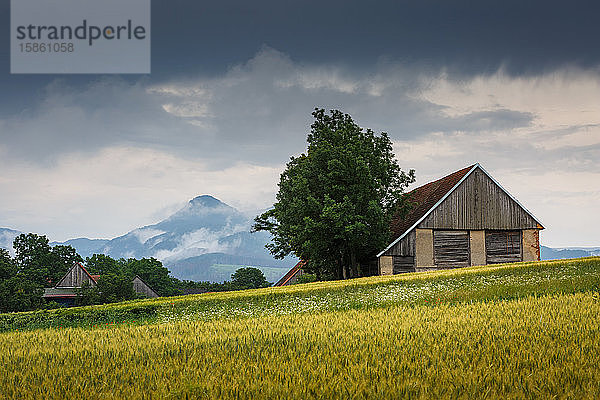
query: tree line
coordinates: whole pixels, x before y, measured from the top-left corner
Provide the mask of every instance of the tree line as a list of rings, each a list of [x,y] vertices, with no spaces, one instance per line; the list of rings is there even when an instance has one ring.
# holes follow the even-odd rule
[[[223,283],[199,282],[180,280],[170,275],[170,271],[160,261],[153,258],[130,259],[115,259],[105,254],[95,254],[84,260],[71,245],[50,246],[47,236],[30,233],[17,236],[12,244],[16,254],[12,258],[7,250],[0,248],[0,312],[24,311],[58,307],[55,302],[47,302],[43,299],[44,289],[54,287],[76,262],[84,263],[87,271],[92,275],[100,275],[96,286],[84,285],[79,291],[77,305],[100,304],[134,299],[140,297],[133,289],[132,280],[137,275],[161,296],[173,296],[193,292],[240,290],[271,286],[259,269],[250,267],[240,268],[232,275],[232,279]]]

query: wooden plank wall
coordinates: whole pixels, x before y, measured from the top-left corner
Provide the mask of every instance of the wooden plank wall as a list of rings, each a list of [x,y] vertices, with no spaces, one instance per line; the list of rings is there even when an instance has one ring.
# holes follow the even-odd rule
[[[486,256],[487,264],[515,262],[522,261],[522,244],[521,231],[486,231]]]
[[[402,273],[415,272],[415,256],[393,256],[393,274],[398,274]]]
[[[447,198],[419,224],[418,228],[475,230],[488,229],[508,230],[513,229],[538,229],[538,224],[532,217],[485,174],[480,170],[476,170]]]
[[[75,265],[67,273],[59,282],[55,287],[81,287],[85,282],[89,282],[93,286],[97,285],[89,277],[89,276],[79,265]]]
[[[384,253],[384,255],[393,256],[408,256],[415,257],[415,241],[416,239],[415,230],[413,230],[408,234],[401,240]]]
[[[159,297],[157,293],[143,282],[137,275],[133,280],[132,285],[133,283],[133,288],[136,293],[141,294],[145,296],[150,298],[154,298]]]
[[[470,265],[470,258],[469,235],[469,231],[434,231],[433,242],[434,240],[434,260],[437,267],[451,268],[456,267],[465,267]]]

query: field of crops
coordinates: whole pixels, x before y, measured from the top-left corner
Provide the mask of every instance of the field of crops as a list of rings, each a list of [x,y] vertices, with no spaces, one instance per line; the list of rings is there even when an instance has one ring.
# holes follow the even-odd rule
[[[369,278],[344,282],[321,283],[234,293],[210,294],[41,313],[1,315],[5,332],[0,334],[0,398],[401,398],[600,398],[600,258],[580,260],[472,268],[424,274]],[[47,328],[51,317],[64,324]]]

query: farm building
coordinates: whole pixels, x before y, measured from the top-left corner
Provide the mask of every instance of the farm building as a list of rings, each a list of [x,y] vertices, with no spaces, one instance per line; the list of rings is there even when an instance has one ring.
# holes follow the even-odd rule
[[[281,286],[286,286],[291,285],[297,283],[299,277],[304,274],[302,267],[304,266],[305,262],[301,260],[284,275],[273,285],[274,287]]]
[[[539,221],[478,164],[476,164],[417,188],[407,194],[413,206],[405,218],[396,218],[392,223],[391,229],[395,238],[388,246],[377,255],[379,275],[388,275],[408,272],[491,264],[497,263],[540,260],[539,231],[544,228]]]
[[[75,304],[75,300],[78,295],[77,289],[81,288],[85,285],[96,286],[100,275],[91,275],[81,263],[75,263],[73,266],[53,288],[46,288],[43,297],[47,300],[57,301],[57,303],[69,306]],[[152,298],[159,297],[157,293],[145,283],[137,274],[132,281],[133,288],[136,293]]]

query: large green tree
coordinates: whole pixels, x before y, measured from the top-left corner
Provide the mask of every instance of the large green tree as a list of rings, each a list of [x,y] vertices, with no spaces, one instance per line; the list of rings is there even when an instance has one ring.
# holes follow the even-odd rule
[[[122,263],[105,254],[93,254],[92,256],[86,258],[86,268],[89,273],[94,274],[100,275],[111,274],[118,274],[122,273],[123,267]]]
[[[355,277],[368,274],[366,266],[369,260],[390,241],[390,222],[393,214],[407,211],[408,203],[403,194],[406,187],[415,180],[414,170],[402,171],[392,151],[392,143],[386,133],[376,134],[370,129],[363,129],[354,122],[350,115],[334,110],[328,114],[322,109],[316,109],[312,114],[315,118],[307,138],[308,146],[306,153],[291,158],[280,178],[277,201],[271,209],[255,218],[253,229],[269,231],[274,237],[268,247],[274,256],[280,259],[291,253],[308,262],[304,270],[316,274],[318,279]]]
[[[232,274],[231,279],[230,285],[232,290],[237,290],[252,289],[268,287],[271,285],[266,279],[263,273],[260,269],[252,267],[244,267],[238,269]]]
[[[16,253],[15,260],[19,274],[34,283],[46,287],[51,287],[56,284],[65,273],[72,267],[74,263],[84,261],[72,246],[58,245],[51,248],[47,236],[29,233],[17,236],[13,242],[13,247]]]
[[[163,296],[170,296],[180,294],[182,294],[178,287],[178,280],[170,276],[170,272],[167,268],[163,266],[162,262],[153,258],[143,258],[139,260],[135,259],[121,260],[119,261],[124,261],[124,271],[129,274],[132,278],[137,275],[148,285],[160,295]]]
[[[23,274],[19,274],[19,269],[16,263],[10,256],[7,250],[0,248],[0,312],[19,311],[24,311],[42,307],[44,303],[41,297],[43,290],[43,286],[36,283]]]

